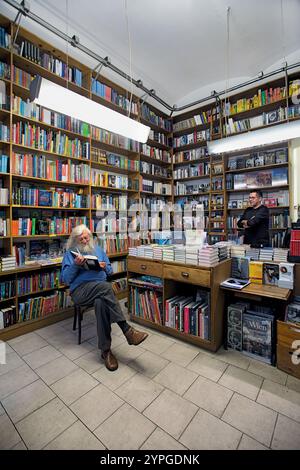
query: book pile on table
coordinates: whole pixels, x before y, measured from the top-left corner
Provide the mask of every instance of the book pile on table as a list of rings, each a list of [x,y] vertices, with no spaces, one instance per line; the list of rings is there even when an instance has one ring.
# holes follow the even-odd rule
[[[281,262],[287,262],[288,254],[289,249],[278,248],[274,248],[274,250],[273,257],[274,261]]]
[[[220,261],[224,259],[232,257],[231,256],[231,247],[233,246],[233,242],[231,241],[222,241],[215,243],[214,247],[215,246],[218,247],[219,251],[219,259]],[[226,257],[225,255],[226,252]]]
[[[231,248],[231,257],[244,257],[246,253],[246,249],[250,246],[248,245],[232,245]]]
[[[202,266],[204,266],[211,267],[217,265],[219,261],[218,248],[213,245],[207,245],[202,248],[198,253],[198,264]]]
[[[135,256],[136,258],[137,254],[137,248],[136,246],[134,247],[129,247],[128,252],[130,257],[131,256]]]
[[[14,256],[7,256],[3,257],[0,257],[0,271],[5,271],[12,270],[16,268],[16,257]]]
[[[273,248],[269,248],[265,247],[263,248],[261,248],[260,251],[259,260],[264,261],[272,261],[273,259]]]
[[[186,262],[187,264],[198,265],[198,247],[196,246],[186,246],[185,257],[186,255]]]
[[[252,260],[258,261],[259,259],[260,252],[259,248],[253,248],[249,246],[246,250],[246,256]]]
[[[145,245],[144,248],[144,257],[146,258],[153,259],[153,247],[150,245]]]
[[[186,251],[185,246],[179,245],[174,247],[174,260],[175,262],[185,264],[186,262]]]
[[[170,261],[174,261],[174,246],[172,245],[168,245],[170,246],[163,246],[163,261],[167,261],[166,262]]]

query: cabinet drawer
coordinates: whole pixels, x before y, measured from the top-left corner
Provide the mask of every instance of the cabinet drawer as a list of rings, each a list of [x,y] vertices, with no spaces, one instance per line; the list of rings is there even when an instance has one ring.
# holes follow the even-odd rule
[[[278,344],[277,347],[277,368],[286,372],[300,379],[300,350],[298,353],[296,349],[292,349],[289,347]],[[299,362],[299,364],[293,364],[292,360]]]
[[[285,345],[291,348],[291,345],[294,340],[300,340],[300,325],[298,326],[295,324],[290,324],[285,322],[279,321],[277,321],[277,343],[280,344]]]
[[[210,270],[197,269],[184,266],[180,266],[164,265],[164,278],[174,280],[180,282],[187,282],[185,283],[200,285],[206,287],[210,287]]]
[[[128,259],[128,264],[127,262],[128,267],[128,271],[136,272],[137,273],[151,275],[159,277],[162,277],[162,265],[161,263],[157,263],[146,260],[145,261],[139,260]]]

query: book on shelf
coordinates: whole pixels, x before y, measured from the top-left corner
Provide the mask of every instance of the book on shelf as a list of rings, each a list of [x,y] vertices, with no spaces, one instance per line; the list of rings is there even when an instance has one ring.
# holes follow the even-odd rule
[[[76,258],[79,254],[79,256],[83,256],[85,259],[85,261],[82,266],[85,270],[88,270],[101,271],[102,269],[99,263],[99,261],[97,257],[93,255],[83,255],[78,251],[79,252],[73,251],[71,249],[71,253],[74,258]]]
[[[243,332],[243,351],[245,354],[267,363],[272,364],[274,359],[274,344],[275,338],[274,331],[275,323],[274,316],[266,313],[248,310],[243,313],[243,324],[242,328]]]
[[[229,288],[241,290],[242,289],[251,283],[250,282],[248,279],[246,279],[228,278],[220,284],[221,286]]]

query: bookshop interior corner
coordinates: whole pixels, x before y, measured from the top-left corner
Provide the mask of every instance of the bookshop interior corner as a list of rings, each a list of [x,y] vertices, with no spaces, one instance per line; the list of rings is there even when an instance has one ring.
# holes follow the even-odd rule
[[[191,1],[150,0],[71,0],[28,1],[2,0],[0,7],[0,431],[0,449],[212,449],[300,449],[300,4],[298,0]]]

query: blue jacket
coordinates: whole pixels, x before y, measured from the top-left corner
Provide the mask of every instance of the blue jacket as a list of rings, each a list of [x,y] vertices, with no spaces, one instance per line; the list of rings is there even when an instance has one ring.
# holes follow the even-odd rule
[[[94,281],[100,281],[98,282],[106,281],[107,275],[111,275],[113,272],[110,262],[106,254],[103,249],[98,246],[95,249],[95,254],[99,261],[106,261],[106,269],[100,271],[90,270],[88,271],[81,267],[75,264],[75,260],[69,250],[64,255],[62,263],[62,282],[70,286],[70,292],[74,291],[77,287],[83,283]]]

